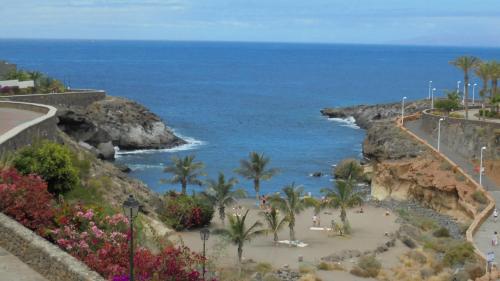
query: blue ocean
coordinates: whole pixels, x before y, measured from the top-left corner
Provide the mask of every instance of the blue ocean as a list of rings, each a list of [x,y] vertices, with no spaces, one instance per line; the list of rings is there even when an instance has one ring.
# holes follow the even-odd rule
[[[94,88],[106,90],[109,95],[122,96],[142,103],[164,119],[177,134],[189,141],[188,145],[168,150],[120,152],[116,161],[131,166],[131,175],[143,181],[152,189],[160,192],[179,187],[160,183],[160,179],[168,177],[161,171],[172,156],[192,154],[205,163],[208,177],[215,178],[219,170],[234,177],[233,171],[251,151],[262,152],[271,158],[271,166],[282,170],[279,175],[261,185],[262,191],[272,193],[293,182],[303,185],[306,190],[318,195],[320,188],[332,185],[329,175],[333,166],[346,157],[362,158],[362,143],[365,132],[357,127],[353,120],[329,120],[321,116],[319,110],[325,107],[392,102],[399,101],[404,95],[413,100],[428,96],[428,81],[432,79],[438,95],[442,95],[444,89],[454,89],[457,81],[463,77],[460,71],[449,65],[449,61],[460,55],[475,55],[485,59],[500,59],[500,49],[479,48],[307,44],[139,41],[21,40],[0,40],[0,58],[17,64],[21,68],[42,71],[65,82],[73,88]],[[252,183],[242,179],[239,184],[253,194]],[[317,178],[309,176],[315,171],[328,175]],[[200,187],[189,187],[196,190]]]

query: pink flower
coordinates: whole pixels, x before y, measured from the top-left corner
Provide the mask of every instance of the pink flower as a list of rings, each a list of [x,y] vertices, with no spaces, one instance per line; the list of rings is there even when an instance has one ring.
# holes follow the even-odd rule
[[[103,236],[104,232],[98,228],[98,227],[94,225],[94,226],[91,227],[91,229],[93,233],[97,238],[101,238]]]
[[[92,209],[89,209],[84,215],[83,213],[83,217],[89,220],[91,220],[93,218],[94,214]]]

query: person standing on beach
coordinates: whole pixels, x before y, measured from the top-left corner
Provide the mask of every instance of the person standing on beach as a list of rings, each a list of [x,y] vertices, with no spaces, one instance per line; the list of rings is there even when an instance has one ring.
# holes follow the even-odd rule
[[[498,244],[498,235],[497,231],[495,231],[492,238],[492,246],[497,246]]]
[[[313,227],[317,226],[317,216],[315,215],[313,215],[312,220]]]
[[[493,213],[494,221],[496,222],[497,221],[498,213],[497,209],[495,208]]]

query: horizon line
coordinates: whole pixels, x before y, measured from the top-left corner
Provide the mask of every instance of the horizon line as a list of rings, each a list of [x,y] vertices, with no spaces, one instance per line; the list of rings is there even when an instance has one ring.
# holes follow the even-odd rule
[[[169,39],[135,39],[97,38],[40,38],[12,37],[4,38],[0,37],[0,40],[12,40],[51,41],[101,41],[136,42],[160,42],[183,43],[227,43],[260,44],[279,44],[312,45],[350,45],[373,46],[386,46],[409,47],[422,47],[445,48],[472,48],[495,49],[499,49],[500,46],[492,45],[450,45],[442,44],[434,45],[413,43],[415,44],[401,43],[379,43],[345,42],[321,42],[285,41],[256,41],[234,40],[207,40],[185,39],[181,40]]]

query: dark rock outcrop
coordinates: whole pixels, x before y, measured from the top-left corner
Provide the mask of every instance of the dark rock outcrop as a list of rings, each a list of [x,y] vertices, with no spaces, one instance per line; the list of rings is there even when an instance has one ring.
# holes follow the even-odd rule
[[[401,116],[401,103],[395,103],[371,105],[362,105],[339,108],[326,108],[320,111],[322,114],[330,118],[346,118],[351,116],[355,118],[357,125],[364,129],[368,129],[374,122],[382,120],[392,119]],[[429,101],[425,100],[418,100],[420,101],[407,102],[405,105],[405,114],[412,114],[418,112],[430,107]]]
[[[124,150],[168,148],[184,144],[185,141],[174,135],[172,131],[168,128],[160,118],[143,106],[133,101],[122,98],[108,96],[106,99],[96,102],[85,108],[60,108],[58,111],[59,122],[58,126],[66,133],[78,141],[87,143],[95,147],[101,146],[105,151],[98,150],[102,158],[110,159],[110,144]]]

